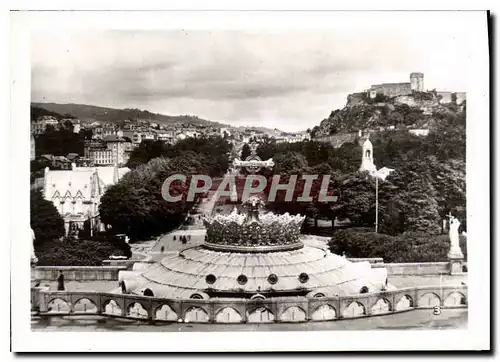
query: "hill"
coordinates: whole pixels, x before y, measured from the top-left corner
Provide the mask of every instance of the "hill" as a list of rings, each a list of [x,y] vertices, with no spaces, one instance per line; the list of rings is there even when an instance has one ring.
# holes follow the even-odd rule
[[[219,127],[227,127],[227,125],[221,123],[205,120],[195,116],[187,115],[171,116],[150,112],[146,110],[134,109],[124,108],[126,109],[119,109],[89,105],[80,104],[36,103],[32,103],[32,107],[61,115],[70,115],[79,119],[83,122],[92,122],[97,121],[102,122],[117,123],[127,119],[136,120],[145,120],[161,124],[171,124],[178,123]]]
[[[69,118],[62,115],[56,112],[51,111],[41,107],[35,106],[32,104],[30,108],[30,119],[33,121],[39,118],[39,117],[50,116],[54,117],[59,120],[65,118]]]
[[[400,130],[425,128],[431,130],[436,130],[442,122],[453,123],[460,117],[465,118],[465,103],[458,105],[454,103],[441,104],[439,97],[435,92],[414,92],[414,94],[390,98],[379,95],[375,98],[364,97],[356,102],[348,103],[344,108],[332,111],[328,118],[324,119],[320,124],[312,129],[311,136],[316,138],[351,132],[356,132],[360,130],[376,130],[393,129]]]

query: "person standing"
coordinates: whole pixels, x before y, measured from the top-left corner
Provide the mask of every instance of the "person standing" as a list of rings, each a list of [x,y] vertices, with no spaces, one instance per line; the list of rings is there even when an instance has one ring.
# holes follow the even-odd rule
[[[57,278],[58,284],[57,290],[59,291],[63,291],[65,290],[64,283],[64,276],[61,270],[58,272],[60,273],[58,279]]]

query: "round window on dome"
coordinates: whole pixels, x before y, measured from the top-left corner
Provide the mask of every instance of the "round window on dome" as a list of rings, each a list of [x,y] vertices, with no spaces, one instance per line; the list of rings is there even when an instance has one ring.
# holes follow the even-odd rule
[[[302,283],[306,283],[309,279],[309,277],[307,273],[301,273],[299,276],[299,281]]]
[[[277,283],[278,281],[278,276],[275,274],[270,274],[268,277],[268,282],[273,285]]]
[[[215,283],[217,279],[215,275],[211,274],[210,274],[208,275],[207,275],[205,279],[207,284],[213,284]]]
[[[248,279],[245,275],[239,275],[237,279],[237,282],[241,285],[243,285],[247,283]]]

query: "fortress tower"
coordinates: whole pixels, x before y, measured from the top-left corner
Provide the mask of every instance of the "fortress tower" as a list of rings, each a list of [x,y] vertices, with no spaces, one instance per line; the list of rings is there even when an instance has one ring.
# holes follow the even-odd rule
[[[410,74],[410,79],[411,87],[412,91],[424,92],[424,73],[415,72]]]

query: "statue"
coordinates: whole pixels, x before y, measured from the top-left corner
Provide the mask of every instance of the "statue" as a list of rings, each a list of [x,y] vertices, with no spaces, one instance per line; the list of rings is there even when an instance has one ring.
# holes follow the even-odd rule
[[[449,229],[450,245],[450,249],[448,255],[449,259],[463,259],[463,254],[460,248],[459,241],[459,231],[460,223],[458,219],[454,217],[450,213],[449,218]]]
[[[31,229],[31,264],[33,265],[37,263],[38,262],[38,258],[36,256],[34,247],[35,235],[33,229]]]
[[[245,223],[248,224],[255,222],[259,222],[259,208],[265,205],[264,204],[263,202],[260,198],[256,196],[253,196],[249,198],[242,204],[245,205],[248,211],[246,216]]]

